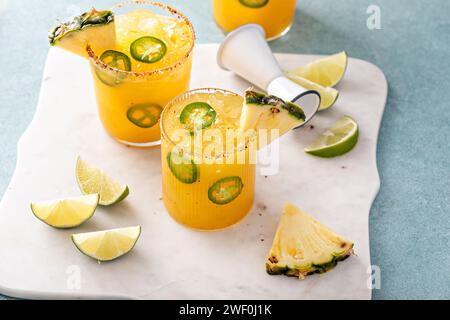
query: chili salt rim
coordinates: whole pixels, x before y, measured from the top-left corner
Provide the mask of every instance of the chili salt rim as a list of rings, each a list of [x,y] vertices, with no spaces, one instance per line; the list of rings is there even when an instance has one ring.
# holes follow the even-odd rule
[[[192,54],[195,43],[196,38],[195,31],[192,24],[188,18],[183,14],[179,11],[172,7],[162,3],[152,1],[142,0],[130,0],[115,5],[110,9],[113,11],[114,8],[121,8],[129,4],[143,4],[152,5],[164,9],[168,11],[172,14],[183,20],[188,26],[192,37],[192,41],[191,45],[186,54],[175,63],[171,65],[161,68],[150,71],[142,71],[138,72],[134,71],[127,71],[112,67],[100,60],[99,56],[97,56],[91,46],[89,45],[86,46],[86,50],[90,59],[98,66],[104,69],[114,72],[133,76],[138,77],[145,77],[157,75],[161,75],[165,73],[169,72],[177,68],[183,64]]]

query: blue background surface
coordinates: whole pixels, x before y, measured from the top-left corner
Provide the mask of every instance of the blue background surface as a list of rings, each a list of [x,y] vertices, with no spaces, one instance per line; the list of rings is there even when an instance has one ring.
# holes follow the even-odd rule
[[[389,97],[382,125],[378,147],[378,164],[382,183],[380,193],[373,206],[370,219],[371,262],[381,268],[381,289],[373,291],[373,299],[450,299],[450,70],[449,65],[450,39],[450,1],[446,0],[389,0],[299,0],[296,21],[289,35],[270,44],[275,51],[290,53],[332,54],[345,49],[350,56],[373,62],[384,71],[389,82]],[[57,18],[63,19],[92,7],[94,0],[70,1],[0,0],[0,139],[0,196],[5,192],[15,166],[17,141],[33,117],[38,97],[42,73],[48,48],[46,33]],[[163,1],[178,8],[191,19],[196,29],[199,43],[220,42],[224,36],[212,20],[210,2],[206,0]],[[381,8],[381,30],[369,30],[366,25],[368,7],[373,4]],[[108,7],[118,1],[94,1],[97,8]]]

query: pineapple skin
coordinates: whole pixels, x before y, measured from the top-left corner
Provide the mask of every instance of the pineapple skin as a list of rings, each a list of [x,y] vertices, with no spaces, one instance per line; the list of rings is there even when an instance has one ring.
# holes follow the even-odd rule
[[[306,116],[304,112],[300,107],[295,104],[290,102],[286,102],[278,97],[271,95],[265,95],[265,94],[250,90],[247,90],[245,95],[246,103],[256,105],[268,105],[280,108],[285,109],[289,112],[289,114],[300,120],[305,120]]]
[[[50,30],[48,35],[49,39],[51,45],[55,45],[59,40],[70,32],[79,31],[85,28],[92,26],[105,25],[110,23],[114,21],[114,16],[113,12],[109,10],[99,11],[93,9],[90,11],[86,12],[79,16],[77,16],[69,22],[63,23],[57,26]]]
[[[282,136],[294,128],[299,126],[305,122],[305,114],[301,107],[290,102],[286,102],[278,97],[271,95],[267,95],[248,89],[245,93],[245,101],[240,120],[240,131],[246,133],[256,132],[258,138],[258,150],[271,143],[276,139]],[[279,130],[275,135],[273,131],[270,135],[266,134],[275,129]],[[261,130],[265,130],[266,136],[262,134]],[[259,139],[261,137],[265,137],[265,139]]]
[[[333,269],[340,261],[344,261],[353,254],[353,244],[351,244],[351,247],[341,255],[337,256],[333,256],[329,262],[320,264],[311,264],[309,267],[310,271],[302,271],[294,267],[284,266],[280,266],[275,264],[268,259],[266,263],[266,272],[270,275],[283,275],[291,277],[296,277],[302,279],[308,275],[325,273]]]
[[[50,30],[48,34],[49,41],[51,46],[59,47],[87,59],[88,55],[86,48],[88,45],[99,52],[114,48],[116,38],[115,31],[115,23],[114,12],[107,10],[97,11],[95,8],[90,11],[86,12],[81,15],[76,17],[70,21],[59,25]]]
[[[270,275],[283,275],[291,277],[296,277],[303,280],[306,276],[318,273],[321,274],[332,270],[339,262],[344,260],[354,253],[353,250],[354,244],[339,236],[310,216],[301,211],[293,205],[288,203],[285,207],[270,251],[266,263],[266,272]],[[303,265],[298,264],[294,257],[290,257],[290,261],[279,262],[281,256],[285,257],[289,255],[285,252],[278,252],[284,248],[279,248],[275,244],[279,243],[281,238],[283,239],[284,228],[288,228],[292,225],[295,225],[292,220],[295,219],[297,223],[300,221],[306,224],[314,224],[320,226],[321,229],[326,231],[333,235],[333,237],[338,237],[341,244],[339,249],[334,252],[329,252],[330,256],[329,260],[318,263],[311,262]]]

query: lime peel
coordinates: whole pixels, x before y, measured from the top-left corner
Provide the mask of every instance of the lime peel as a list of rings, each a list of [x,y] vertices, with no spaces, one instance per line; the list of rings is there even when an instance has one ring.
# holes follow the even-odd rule
[[[354,148],[358,141],[359,135],[359,129],[357,123],[350,116],[343,116],[329,129],[324,132],[310,145],[304,149],[306,153],[320,157],[329,158],[339,156],[349,152]]]

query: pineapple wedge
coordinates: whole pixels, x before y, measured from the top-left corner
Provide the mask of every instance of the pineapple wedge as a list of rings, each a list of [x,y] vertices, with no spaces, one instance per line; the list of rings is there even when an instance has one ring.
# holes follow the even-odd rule
[[[292,129],[302,124],[305,120],[305,114],[301,107],[293,103],[284,101],[276,96],[267,95],[248,89],[245,94],[245,102],[242,111],[240,121],[240,131],[243,132],[264,130],[279,129],[278,137],[283,135]],[[272,137],[268,134],[268,141],[259,141],[259,149],[272,142]]]
[[[273,243],[266,262],[266,271],[271,275],[282,275],[297,277],[301,279],[310,274],[327,272],[336,266],[338,262],[343,260],[353,254],[353,244],[335,233],[310,216],[291,204],[287,204],[284,209]]]
[[[70,21],[60,24],[49,31],[48,37],[51,45],[56,46],[83,57],[87,57],[86,46],[89,45],[95,50],[102,52],[115,46],[116,39],[115,34],[115,30],[114,15],[112,11],[106,10],[99,11],[93,8],[89,11],[77,16]]]

